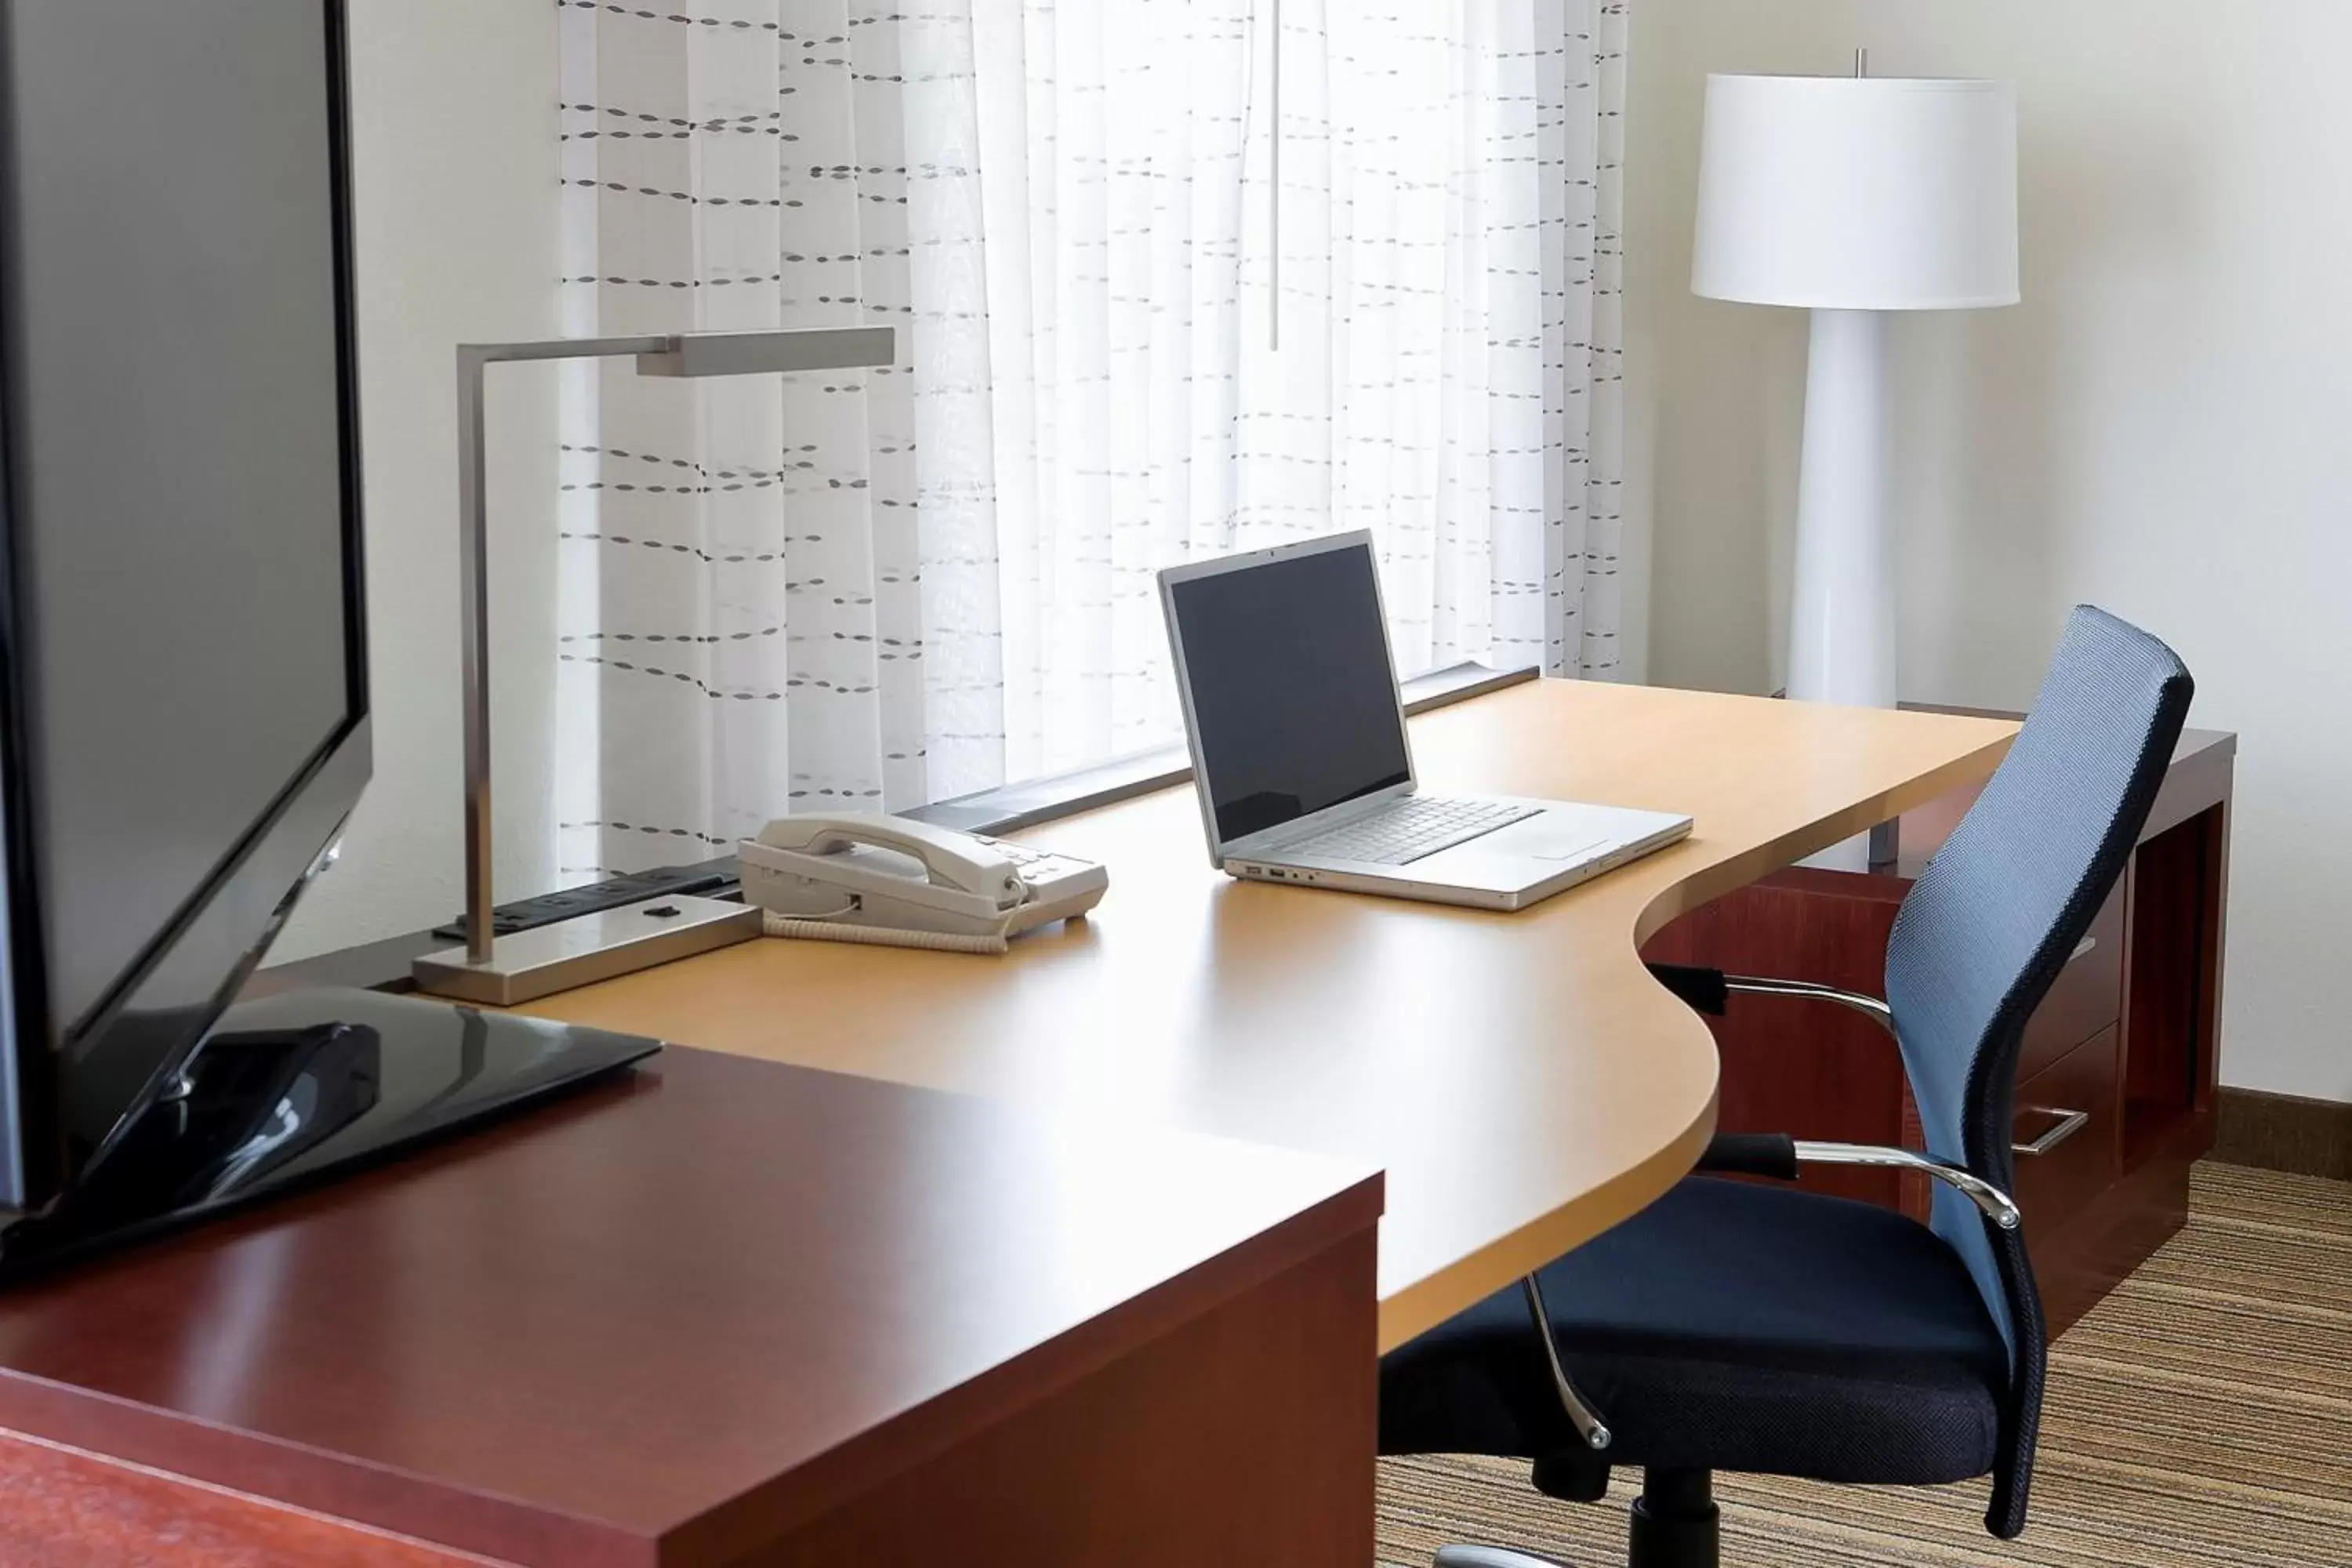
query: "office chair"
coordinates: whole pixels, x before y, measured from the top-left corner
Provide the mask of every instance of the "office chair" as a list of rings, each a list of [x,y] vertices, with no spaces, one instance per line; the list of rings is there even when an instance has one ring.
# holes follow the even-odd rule
[[[1381,1366],[1381,1448],[1385,1454],[1470,1453],[1532,1459],[1534,1487],[1565,1500],[1598,1501],[1614,1464],[1643,1466],[1645,1485],[1631,1516],[1631,1568],[1715,1568],[1720,1558],[1712,1472],[1727,1469],[1857,1483],[1927,1485],[1994,1476],[1987,1529],[2006,1540],[2024,1529],[2044,1369],[2044,1324],[2011,1187],[2013,1085],[2023,1028],[2119,877],[2165,774],[2192,696],[2189,674],[2163,643],[2095,607],[2074,610],[2032,714],[1985,791],[1909,891],[1890,935],[1885,1002],[1822,986],[1654,965],[1659,979],[1701,1011],[1720,1013],[1732,993],[1816,999],[1861,1010],[1885,1026],[1901,1055],[1925,1131],[1925,1153],[1765,1136],[1718,1136],[1698,1169],[1790,1180],[1812,1163],[1900,1166],[1935,1178],[1930,1224],[1872,1205],[1696,1175],[1616,1228],[1390,1353]],[[1547,1560],[1491,1548],[1447,1547],[1438,1568],[1541,1568]]]

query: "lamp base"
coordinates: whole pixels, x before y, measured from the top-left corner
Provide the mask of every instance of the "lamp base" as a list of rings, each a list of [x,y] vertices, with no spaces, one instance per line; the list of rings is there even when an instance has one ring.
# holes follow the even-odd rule
[[[419,989],[440,996],[493,1005],[512,1005],[761,937],[761,911],[752,905],[697,897],[664,896],[495,939],[488,960],[473,963],[462,945],[424,955],[414,962],[411,973]]]

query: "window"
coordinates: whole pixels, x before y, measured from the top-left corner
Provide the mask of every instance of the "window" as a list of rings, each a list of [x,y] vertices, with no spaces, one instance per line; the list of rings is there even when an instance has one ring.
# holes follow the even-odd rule
[[[1291,0],[942,0],[918,15],[852,6],[847,27],[797,25],[813,5],[709,2],[687,21],[567,6],[568,308],[580,332],[890,321],[902,330],[902,369],[853,380],[690,389],[584,380],[566,409],[565,711],[593,753],[596,795],[562,814],[595,833],[594,864],[625,865],[614,816],[728,837],[789,801],[903,806],[1144,749],[1177,732],[1152,573],[1186,557],[1362,526],[1376,532],[1402,670],[1475,659],[1600,673],[1613,666],[1616,45],[1622,6],[1591,0],[1387,0],[1374,7]],[[640,779],[649,731],[709,759],[689,785]]]

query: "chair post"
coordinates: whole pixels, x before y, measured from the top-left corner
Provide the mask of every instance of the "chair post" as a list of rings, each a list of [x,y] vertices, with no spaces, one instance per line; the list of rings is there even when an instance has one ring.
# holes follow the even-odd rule
[[[1632,1508],[1629,1568],[1720,1568],[1719,1512],[1713,1500],[1710,1470],[1650,1468],[1645,1470],[1643,1490]]]

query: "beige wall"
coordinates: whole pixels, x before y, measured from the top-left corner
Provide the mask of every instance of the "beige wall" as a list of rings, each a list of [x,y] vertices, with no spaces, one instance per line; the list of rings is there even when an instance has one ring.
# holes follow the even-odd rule
[[[545,0],[352,0],[354,194],[375,767],[335,870],[310,891],[271,957],[280,961],[436,924],[459,910],[461,869],[453,347],[461,341],[557,336],[556,8]],[[490,406],[492,469],[500,886],[519,893],[553,886],[548,738],[553,686],[554,384],[543,370],[499,373]]]
[[[2352,930],[2352,101],[2339,67],[2352,53],[2352,6],[2336,0],[2274,0],[2237,7],[2170,0],[1661,0],[1634,7],[1629,214],[1633,395],[1654,432],[1652,679],[1666,683],[1763,692],[1780,682],[1803,357],[1801,315],[1693,300],[1686,288],[1700,86],[1708,69],[1837,71],[1866,43],[1875,73],[2004,76],[2021,89],[2024,304],[2009,310],[1899,322],[1896,507],[1903,554],[1903,694],[1910,700],[2023,707],[2067,607],[2090,599],[2159,632],[2180,651],[2200,680],[2192,722],[2242,732],[2226,1000],[2224,1079],[2241,1085],[2352,1101],[2341,954]]]

